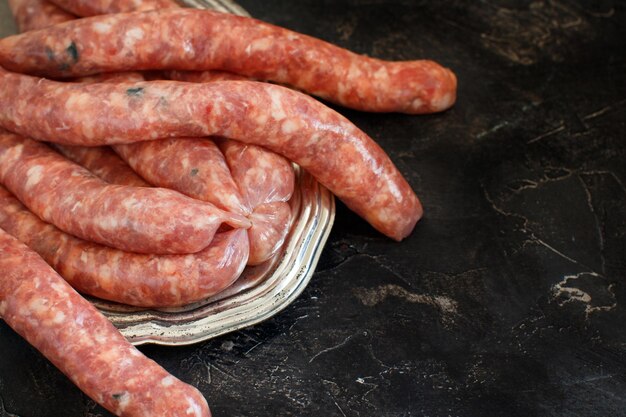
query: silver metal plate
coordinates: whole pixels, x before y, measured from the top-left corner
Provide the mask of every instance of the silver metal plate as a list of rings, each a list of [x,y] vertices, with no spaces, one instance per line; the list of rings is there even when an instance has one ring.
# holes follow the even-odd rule
[[[281,251],[273,259],[259,266],[247,268],[239,279],[227,290],[204,301],[179,308],[148,310],[107,302],[93,298],[89,298],[113,323],[130,342],[136,345],[151,343],[165,345],[185,345],[202,341],[261,322],[278,313],[296,299],[305,288],[313,274],[324,245],[329,235],[335,216],[334,196],[306,172],[296,166],[296,189],[290,202],[293,220],[288,237]]]
[[[250,17],[250,14],[243,8],[235,2],[231,0],[179,0],[182,4],[191,7],[213,9],[222,12],[234,14],[244,16]]]

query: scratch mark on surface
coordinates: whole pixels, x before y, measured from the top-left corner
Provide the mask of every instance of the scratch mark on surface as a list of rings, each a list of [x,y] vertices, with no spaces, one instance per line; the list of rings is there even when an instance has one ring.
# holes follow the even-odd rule
[[[615,393],[605,390],[593,384],[589,384],[589,387],[606,395],[621,402],[626,403],[626,398],[620,395],[616,395]]]
[[[565,384],[566,385],[570,385],[585,384],[589,383],[608,379],[612,379],[612,378],[617,375],[611,374],[607,375],[601,375],[593,377],[586,378],[578,380],[575,380]]]
[[[532,144],[537,142],[545,138],[552,136],[565,130],[565,126],[564,122],[560,122],[562,123],[557,127],[544,133],[543,133],[528,141],[527,144]]]
[[[344,417],[346,417],[346,415],[342,409],[337,402],[332,394],[328,393],[331,398],[336,406],[339,410],[343,416]]]
[[[371,382],[367,382],[366,379],[373,379],[373,377],[369,376],[365,377],[360,377],[356,379],[356,382],[362,385],[370,387],[372,387],[364,393],[361,397],[362,400],[371,404],[371,402],[366,398],[368,394],[369,394],[375,390],[379,387],[379,385]]]
[[[482,42],[484,47],[518,64],[527,65],[533,64],[544,58],[548,58],[556,62],[562,62],[567,55],[561,46],[571,39],[583,34],[588,38],[593,38],[594,34],[588,21],[579,9],[554,1],[549,2],[529,2],[526,9],[514,9],[493,5],[493,18],[491,27],[488,33],[481,33]]]
[[[507,185],[507,187],[513,191],[513,193],[517,194],[524,190],[529,189],[536,189],[540,184],[540,182],[535,181],[527,179],[517,181],[522,183],[524,183],[516,187],[510,186],[512,185]]]
[[[583,117],[584,122],[585,121],[593,119],[603,115],[611,110],[612,110],[613,107],[609,105],[597,111],[588,114],[584,116]]]
[[[622,100],[610,105],[608,105],[598,110],[583,116],[582,120],[586,121],[594,119],[604,115],[618,109],[623,105],[626,103],[626,100]]]
[[[208,365],[220,373],[229,378],[234,380],[238,382],[240,382],[240,380],[234,376],[221,369],[215,365],[213,364]]]
[[[575,172],[568,170],[562,170],[566,172],[562,175],[550,177],[545,171],[542,177],[536,180],[523,179],[515,181],[522,184],[518,186],[506,185],[514,194],[518,194],[527,189],[536,189],[541,186],[545,184],[561,181],[570,178]]]
[[[300,316],[296,318],[294,322],[289,328],[289,330],[293,330],[292,329],[298,322],[299,321],[309,317],[309,315],[307,314]]]
[[[598,12],[586,10],[586,12],[590,14],[591,16],[599,18],[608,18],[612,17],[615,13],[615,9],[616,8],[612,7],[610,9],[605,12]]]
[[[483,193],[486,200],[490,205],[494,211],[506,217],[514,217],[519,219],[523,221],[524,225],[523,231],[526,231],[526,226],[528,222],[528,219],[521,215],[516,213],[506,211],[497,205],[493,199],[489,194],[483,184],[481,184],[481,188],[483,189]]]
[[[578,262],[578,261],[566,255],[550,245],[541,239],[532,234],[531,241],[535,242],[541,245],[563,258],[575,264],[583,266]]]
[[[340,343],[339,344],[322,350],[313,356],[309,361],[309,363],[312,363],[315,359],[321,355],[345,346],[351,339],[357,336],[362,334],[360,331],[359,333],[351,335],[347,337]]]
[[[599,238],[600,248],[601,269],[603,274],[607,273],[606,272],[606,261],[604,255],[605,246],[604,235],[602,231],[602,225],[593,205],[591,192],[582,177],[578,174],[578,178],[586,195],[587,199],[588,206],[595,220],[597,233]]]
[[[256,348],[262,344],[262,342],[259,342],[257,343],[245,352],[244,355],[247,355],[248,354]]]
[[[212,383],[211,366],[210,364],[205,364],[206,369],[207,373],[207,383],[210,385]]]
[[[588,266],[583,264],[560,251],[549,244],[537,236],[533,231],[529,229],[529,225],[530,221],[525,217],[520,214],[512,212],[509,212],[498,206],[489,194],[483,184],[481,184],[485,198],[491,206],[493,210],[502,215],[508,217],[520,219],[523,223],[522,227],[518,230],[528,235],[528,240],[524,243],[523,247],[525,247],[527,243],[539,244],[562,258],[567,260],[572,263],[590,270],[593,269]],[[571,176],[572,172],[568,172],[567,175],[559,177],[553,180],[559,180]],[[597,275],[601,276],[603,275],[599,274]]]
[[[496,132],[504,127],[505,127],[510,124],[509,123],[508,121],[504,121],[482,132],[478,133],[476,137],[479,139]]]
[[[624,193],[626,194],[626,188],[624,184],[621,180],[615,173],[611,172],[610,173],[614,178]]]

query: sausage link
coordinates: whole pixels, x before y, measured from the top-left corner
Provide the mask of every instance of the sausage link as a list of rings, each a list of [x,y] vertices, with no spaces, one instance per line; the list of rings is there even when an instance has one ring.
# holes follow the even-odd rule
[[[177,138],[146,142],[142,142],[125,145],[114,145],[114,149],[134,170],[138,172],[152,184],[173,189],[191,197],[212,203],[222,209],[248,216],[253,225],[247,230],[250,241],[250,256],[247,263],[254,265],[264,262],[276,253],[286,238],[291,220],[291,210],[286,202],[290,199],[294,189],[294,175],[293,168],[289,162],[277,154],[254,145],[246,145],[233,141],[228,141],[228,151],[223,155],[219,148],[209,139],[185,138]],[[262,210],[256,210],[259,205],[266,205]]]
[[[84,85],[58,82],[12,73],[0,69],[0,126],[36,139],[59,143],[93,146],[105,144],[131,143],[152,139],[174,137],[201,137],[215,135],[263,146],[299,164],[336,195],[350,208],[387,236],[400,240],[408,235],[422,214],[422,207],[409,185],[384,152],[372,139],[342,116],[307,95],[280,86],[264,83],[241,81],[229,81],[197,84],[168,81],[133,83]],[[35,110],[39,118],[30,117]]]
[[[111,185],[101,180],[85,169],[67,160],[43,144],[6,132],[0,132],[0,181],[38,216],[65,231],[81,238],[128,251],[153,254],[195,253],[207,247],[222,223],[235,227],[250,227],[249,221],[242,216],[222,211],[210,204],[192,199],[174,191],[165,189]]]
[[[113,13],[120,13],[134,11],[141,11],[154,10],[172,7],[179,7],[178,3],[174,0],[143,0],[139,1],[135,0],[51,0],[51,2],[77,16],[85,17]]]
[[[14,17],[20,32],[42,29],[59,23],[63,23],[78,18],[70,13],[69,13],[46,0],[8,0],[9,7]]]
[[[243,197],[249,207],[256,207],[265,203],[286,202],[292,197],[295,185],[295,177],[293,167],[289,161],[283,157],[262,147],[248,144],[233,140],[220,140],[219,146],[230,169],[234,180],[238,185]]]
[[[173,189],[193,198],[209,202],[222,209],[245,215],[251,212],[244,203],[222,154],[218,147],[210,139],[192,138],[175,138],[149,142],[142,142],[125,145],[114,145],[115,151],[136,171],[154,185]]]
[[[43,221],[33,214],[5,189],[0,185],[0,227],[34,250],[64,278],[73,287],[83,293],[115,302],[142,307],[171,307],[185,305],[205,299],[225,289],[238,278],[246,264],[249,249],[246,231],[239,229],[217,234],[210,246],[197,254],[179,255],[147,255],[121,251],[74,237]]]
[[[256,207],[249,217],[253,226],[247,230],[249,239],[250,252],[248,265],[258,265],[268,260],[277,253],[283,245],[290,229],[292,218],[291,208],[289,204],[285,202],[274,202],[260,205]]]
[[[213,11],[171,8],[166,10],[100,16],[89,19],[81,19],[34,33],[13,36],[0,40],[0,64],[10,70],[51,77],[80,76],[103,72],[150,69],[201,70],[221,70],[288,85],[345,106],[360,110],[382,112],[430,113],[445,110],[454,103],[456,94],[456,79],[453,72],[429,60],[394,62],[384,61],[359,55],[317,39],[253,19]]]
[[[2,275],[0,282],[0,315],[6,323],[38,350],[77,385],[86,394],[105,408],[118,416],[131,417],[210,417],[210,412],[206,400],[197,389],[180,381],[128,343],[109,321],[65,282],[35,253],[0,228],[0,268]]]
[[[248,206],[253,209],[253,214],[249,217],[253,225],[248,231],[250,239],[250,255],[249,264],[257,265],[271,258],[280,248],[286,239],[291,221],[291,209],[287,202],[292,196],[295,185],[295,179],[293,167],[289,161],[279,155],[258,146],[245,144],[234,140],[224,140],[220,142],[220,147],[229,166],[234,180],[237,184]]]

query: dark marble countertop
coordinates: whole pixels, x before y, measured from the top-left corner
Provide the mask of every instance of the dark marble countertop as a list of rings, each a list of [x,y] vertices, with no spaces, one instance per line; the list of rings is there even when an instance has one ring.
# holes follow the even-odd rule
[[[301,297],[283,312],[260,325],[188,347],[143,346],[140,350],[204,393],[216,416],[613,416],[626,415],[626,107],[626,3],[584,0],[464,2],[334,0],[336,1],[240,1],[256,17],[325,39],[364,54],[389,59],[431,58],[455,70],[459,80],[459,100],[453,110],[433,116],[376,115],[340,110],[380,143],[421,197],[427,214],[409,238],[398,244],[381,236],[339,204],[336,223],[312,281]],[[109,416],[2,322],[0,326],[0,417],[82,417]]]

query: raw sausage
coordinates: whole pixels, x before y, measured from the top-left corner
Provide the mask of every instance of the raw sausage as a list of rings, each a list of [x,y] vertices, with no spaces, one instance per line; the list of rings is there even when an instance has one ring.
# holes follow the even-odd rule
[[[201,70],[221,70],[288,85],[345,106],[360,110],[382,112],[429,113],[445,110],[454,103],[456,94],[456,78],[451,71],[432,61],[389,62],[358,55],[328,43],[253,19],[213,11],[171,8],[164,10],[101,16],[77,20],[43,30],[0,39],[0,64],[10,70],[51,77],[81,76],[102,72],[150,69]]]
[[[307,95],[280,86],[264,83],[241,81],[229,81],[197,84],[163,81],[136,83],[80,85],[56,82],[8,72],[0,69],[0,126],[39,140],[93,146],[105,144],[131,143],[151,139],[188,136],[197,137],[215,135],[263,146],[299,164],[379,231],[399,241],[408,235],[422,214],[421,204],[408,184],[386,154],[372,139],[342,116]],[[39,118],[31,118],[34,111]]]
[[[121,251],[74,237],[43,221],[33,214],[5,189],[0,186],[0,227],[34,250],[68,282],[80,292],[111,301],[142,307],[171,307],[184,305],[205,299],[227,288],[241,273],[246,264],[248,253],[248,244],[245,230],[239,229],[217,234],[208,248],[195,254],[181,255],[147,255]]]
[[[75,163],[84,167],[100,178],[109,183],[114,184],[141,187],[150,186],[146,182],[129,167],[127,163],[123,160],[107,146],[95,147],[87,147],[56,144],[52,146],[64,156]]]
[[[9,7],[14,17],[20,32],[24,32],[46,28],[46,27],[76,19],[77,17],[69,13],[46,0],[8,0]]]
[[[235,227],[249,227],[250,223],[245,217],[220,210],[208,203],[198,201],[171,190],[157,188],[135,187],[108,184],[81,167],[65,159],[43,144],[6,132],[0,132],[0,181],[28,207],[41,218],[78,237],[127,251],[155,254],[195,253],[207,247],[222,223]]]
[[[220,142],[220,147],[229,166],[234,180],[237,185],[248,206],[252,208],[253,214],[249,217],[252,221],[253,226],[248,231],[250,238],[250,257],[249,264],[256,265],[268,260],[278,251],[286,239],[291,221],[291,210],[288,202],[292,195],[294,190],[295,179],[293,167],[289,161],[282,157],[259,146],[245,144],[234,140],[224,140]]]
[[[152,184],[173,189],[194,198],[209,202],[222,209],[248,216],[252,215],[252,225],[248,231],[250,239],[250,251],[249,264],[254,265],[264,262],[276,253],[286,238],[291,220],[291,211],[287,202],[294,191],[294,175],[292,165],[281,156],[253,145],[246,145],[230,141],[224,156],[216,145],[209,139],[187,138],[176,138],[147,142],[142,142],[125,145],[114,145],[114,149],[134,170],[138,172]],[[265,205],[261,210],[256,210],[259,205]]]
[[[174,0],[143,0],[139,1],[135,0],[52,0],[52,3],[78,16],[84,17],[112,13],[118,13],[134,11],[142,11],[172,7],[179,7],[178,3]]]
[[[256,207],[265,203],[282,202],[288,202],[293,193],[295,181],[293,167],[290,162],[283,157],[267,150],[259,146],[247,144],[233,140],[220,140],[219,146],[230,169],[234,180],[238,185],[243,197],[249,207]]]
[[[75,15],[69,13],[52,2],[45,0],[9,0],[9,5],[21,32],[42,29],[60,23],[76,19]],[[63,4],[69,8],[75,8],[89,16],[113,13],[103,8],[108,5],[116,8],[115,13],[142,10],[158,9],[162,0],[111,2],[104,3],[93,1],[82,1],[77,5],[74,1],[71,7],[68,0],[61,0],[58,4]],[[164,73],[153,79],[167,79],[192,82],[203,82],[233,80],[249,80],[249,77],[224,71],[215,70],[199,71],[173,71],[164,71]],[[129,72],[123,73],[105,73],[92,77],[81,77],[79,82],[128,81],[144,81],[144,77],[139,72],[134,72],[135,78],[128,76]],[[167,7],[177,7],[176,3],[172,0]]]
[[[2,275],[0,282],[0,317],[39,351],[67,376],[88,396],[116,415],[128,417],[210,417],[210,412],[206,400],[197,389],[178,380],[155,362],[146,357],[126,340],[108,320],[65,282],[35,253],[0,228],[0,268]]]
[[[250,209],[243,203],[238,189],[234,182],[228,167],[220,150],[211,139],[195,138],[175,138],[156,141],[135,143],[126,145],[115,145],[114,149],[134,170],[138,172],[152,184],[158,186],[172,189],[194,198],[209,202],[222,209],[245,215],[249,215]]]
[[[248,265],[258,265],[268,260],[278,252],[283,245],[287,237],[292,222],[291,209],[290,205],[285,202],[274,202],[260,205],[255,207],[249,217],[253,226],[248,229],[250,252]]]

